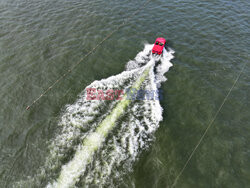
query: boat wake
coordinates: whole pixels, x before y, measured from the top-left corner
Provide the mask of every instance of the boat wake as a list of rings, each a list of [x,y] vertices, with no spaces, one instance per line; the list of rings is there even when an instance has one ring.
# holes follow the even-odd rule
[[[47,180],[45,187],[89,187],[93,185],[98,185],[98,187],[114,187],[121,182],[123,176],[132,170],[132,167],[140,152],[147,148],[154,137],[153,134],[157,129],[162,118],[162,110],[159,100],[161,96],[158,90],[162,82],[166,81],[165,74],[172,65],[170,61],[173,57],[174,51],[170,49],[168,51],[164,50],[163,56],[156,58],[151,55],[152,45],[146,44],[143,51],[138,53],[134,60],[129,61],[124,72],[106,79],[95,81],[85,88],[79,95],[75,103],[66,106],[61,116],[59,123],[60,130],[55,139],[50,142],[50,154],[47,158],[46,163],[39,171],[39,174],[32,179],[41,185],[41,181],[45,179]],[[95,98],[94,91],[98,93]]]

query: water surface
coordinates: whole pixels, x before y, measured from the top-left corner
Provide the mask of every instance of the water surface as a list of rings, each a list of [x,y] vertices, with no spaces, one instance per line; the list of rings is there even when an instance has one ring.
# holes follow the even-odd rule
[[[50,151],[49,145],[56,137],[59,130],[59,122],[67,104],[73,104],[83,89],[94,81],[116,75],[125,70],[126,63],[135,57],[137,53],[143,50],[145,43],[153,43],[156,37],[161,36],[165,37],[170,45],[175,51],[175,58],[171,61],[174,65],[166,75],[169,80],[161,85],[164,95],[161,105],[163,109],[163,120],[157,130],[153,135],[154,138],[146,150],[141,150],[130,171],[122,169],[115,169],[121,174],[120,178],[113,177],[113,186],[126,187],[170,187],[179,172],[227,93],[244,63],[248,63],[240,79],[207,135],[180,178],[176,187],[247,187],[250,183],[249,152],[249,112],[250,108],[249,101],[249,42],[249,13],[250,5],[249,1],[228,1],[224,0],[204,2],[179,0],[169,1],[157,0],[151,2],[82,63],[63,81],[37,103],[28,113],[25,108],[49,86],[85,55],[99,42],[127,18],[142,6],[143,2],[139,1],[102,1],[98,0],[90,1],[81,1],[1,0],[0,5],[0,95],[1,99],[0,110],[0,141],[1,145],[0,166],[0,187],[13,187],[18,184],[24,186],[26,180],[39,174],[37,169],[43,167]],[[33,186],[46,185],[59,175],[59,171],[53,176],[45,176],[37,182],[32,182]]]

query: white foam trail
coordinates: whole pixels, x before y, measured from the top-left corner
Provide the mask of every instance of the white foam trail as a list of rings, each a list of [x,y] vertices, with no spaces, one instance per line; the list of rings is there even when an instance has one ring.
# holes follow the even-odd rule
[[[126,66],[126,70],[132,70],[137,68],[141,68],[143,66],[147,64],[150,59],[151,54],[150,53],[152,49],[153,45],[151,44],[145,44],[144,50],[140,52],[136,55],[135,59],[128,62]]]
[[[155,78],[158,89],[159,88],[161,83],[166,81],[167,79],[164,75],[169,69],[169,68],[173,66],[171,62],[169,61],[174,58],[174,50],[170,49],[169,49],[168,53],[164,47],[163,49],[163,54],[161,58],[161,62],[163,62],[158,66],[156,68],[157,73],[156,74],[156,80]]]
[[[79,96],[75,104],[67,105],[63,113],[59,124],[61,128],[60,132],[56,138],[50,144],[50,154],[46,161],[45,167],[41,168],[41,173],[35,177],[38,186],[40,179],[52,178],[47,187],[69,187],[82,186],[87,187],[93,185],[97,185],[100,187],[118,187],[112,183],[115,180],[120,180],[127,172],[131,170],[134,162],[141,151],[149,146],[149,142],[154,138],[153,133],[159,127],[159,123],[162,119],[162,110],[159,100],[139,100],[127,102],[125,101],[116,101],[86,100],[86,89]],[[164,51],[159,63],[157,63],[156,72],[152,69],[156,60],[151,56],[151,50],[153,45],[147,44],[143,51],[139,52],[134,60],[128,62],[125,71],[118,75],[105,79],[91,83],[87,88],[94,88],[106,90],[111,89],[121,89],[125,90],[131,87],[140,87],[145,90],[156,90],[165,79],[164,75],[172,65],[170,61],[173,57],[174,50]],[[147,76],[139,83],[140,78],[145,70],[150,67]],[[58,175],[58,170],[62,171]]]
[[[57,182],[53,186],[60,188],[66,188],[74,186],[77,181],[78,183],[80,175],[84,172],[86,165],[90,163],[95,151],[100,148],[103,142],[109,133],[115,125],[116,122],[124,112],[129,104],[130,104],[131,100],[127,100],[126,94],[123,99],[119,102],[111,112],[100,124],[95,131],[91,133],[84,139],[83,146],[79,148],[71,161],[67,164],[63,166],[59,177]],[[144,80],[147,78],[149,71],[153,69],[152,65],[154,64],[154,60],[151,60],[147,66],[143,70],[142,75],[139,76],[134,84],[132,88],[139,89]]]

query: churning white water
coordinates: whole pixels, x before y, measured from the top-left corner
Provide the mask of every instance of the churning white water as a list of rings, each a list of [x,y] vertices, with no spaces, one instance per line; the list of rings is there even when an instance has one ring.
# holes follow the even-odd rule
[[[157,129],[162,118],[162,110],[159,99],[159,93],[156,92],[162,82],[166,81],[165,74],[172,65],[170,61],[173,57],[174,51],[170,49],[168,51],[164,50],[163,56],[156,58],[151,55],[152,45],[146,44],[143,51],[138,53],[134,60],[129,61],[126,66],[126,70],[118,75],[112,76],[106,79],[95,81],[85,88],[83,92],[79,94],[78,98],[74,104],[67,105],[60,119],[59,126],[61,127],[60,132],[50,145],[50,154],[47,159],[44,168],[41,173],[51,175],[51,182],[47,183],[47,187],[74,187],[83,186],[88,187],[92,185],[107,186],[113,187],[113,182],[120,180],[124,174],[132,170],[132,166],[138,155],[142,150],[148,147],[150,141],[154,138],[153,134]],[[87,90],[90,88],[105,91],[110,90],[117,91],[121,90],[125,93],[120,100],[116,100],[117,95],[114,95],[114,100],[101,100],[108,96],[99,95],[99,100],[87,100]],[[138,89],[146,94],[138,98],[139,94]],[[137,100],[133,100],[135,96]]]

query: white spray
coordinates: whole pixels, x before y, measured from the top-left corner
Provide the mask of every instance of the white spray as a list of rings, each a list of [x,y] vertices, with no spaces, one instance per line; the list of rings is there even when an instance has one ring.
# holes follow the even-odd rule
[[[113,180],[119,180],[125,174],[132,169],[132,165],[141,151],[149,146],[149,142],[154,138],[153,134],[157,129],[162,118],[162,110],[159,100],[126,100],[126,94],[122,100],[113,100],[109,101],[101,100],[86,100],[87,93],[85,89],[79,96],[76,102],[72,105],[68,105],[63,113],[59,124],[61,128],[61,133],[50,143],[50,151],[51,155],[48,157],[44,168],[49,172],[48,176],[56,176],[56,172],[61,169],[59,175],[57,172],[57,178],[47,185],[47,187],[68,187],[83,186],[87,187],[93,185],[114,187]],[[134,60],[128,62],[126,66],[126,70],[120,74],[99,81],[95,81],[85,88],[93,88],[104,90],[112,89],[117,90],[121,89],[124,91],[131,87],[155,92],[166,79],[164,75],[172,65],[170,61],[173,57],[174,50],[164,51],[159,63],[151,56],[152,45],[147,44],[142,52],[139,52]],[[156,65],[156,71],[153,70]],[[42,176],[46,176],[44,172]]]

